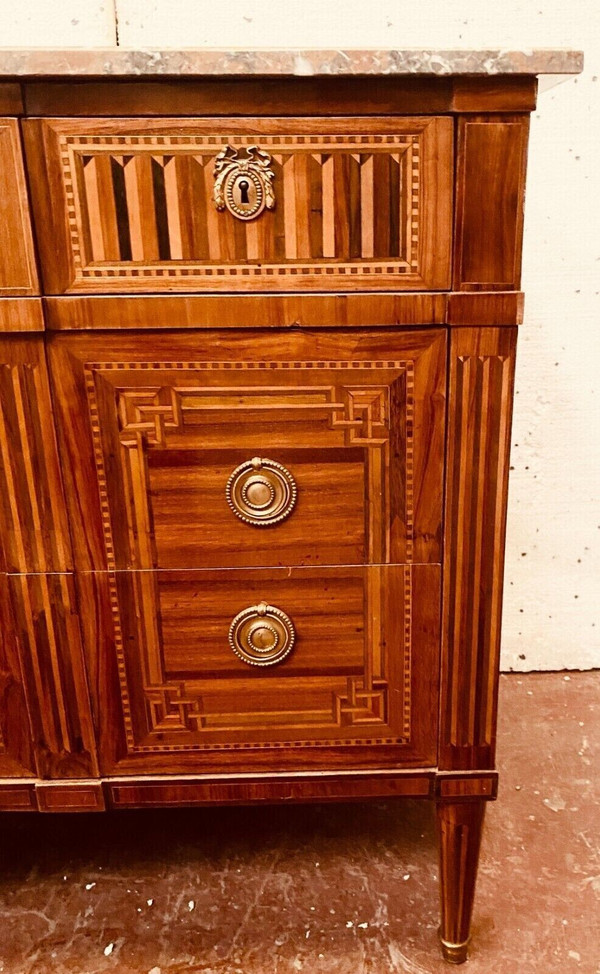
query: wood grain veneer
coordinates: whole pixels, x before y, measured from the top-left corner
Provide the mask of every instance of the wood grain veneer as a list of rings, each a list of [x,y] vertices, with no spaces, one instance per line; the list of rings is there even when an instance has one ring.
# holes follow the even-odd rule
[[[496,292],[348,294],[230,295],[172,295],[73,296],[47,297],[43,299],[46,327],[52,330],[72,331],[138,329],[259,328],[280,329],[311,328],[351,328],[440,325],[459,326],[469,325],[501,327],[521,324],[523,312],[523,293],[515,291]]]
[[[41,298],[20,298],[0,297],[0,334],[12,332],[21,333],[43,331],[45,326]]]
[[[29,211],[21,151],[19,127],[16,118],[0,118],[0,184],[2,188],[0,195],[0,223],[3,233],[3,239],[0,251],[0,296],[33,295],[39,293],[37,275],[29,217]]]
[[[469,116],[459,119],[456,188],[454,260],[454,290],[518,290],[520,281],[526,161],[529,115]]]
[[[0,115],[7,116],[13,116],[20,115],[24,110],[21,85],[17,82],[16,83],[6,82],[0,82]]]
[[[534,76],[516,76],[507,77],[428,77],[362,78],[357,86],[340,77],[287,78],[284,85],[278,78],[244,79],[200,79],[104,81],[27,81],[22,84],[27,114],[33,116],[188,116],[240,115],[249,117],[288,115],[322,115],[326,105],[328,115],[342,114],[375,115],[437,114],[452,112],[501,112],[532,111],[536,106],[537,80]]]

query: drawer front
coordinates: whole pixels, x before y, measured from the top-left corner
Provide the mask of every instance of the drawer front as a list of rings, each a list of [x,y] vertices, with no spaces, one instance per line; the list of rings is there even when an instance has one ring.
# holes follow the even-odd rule
[[[445,386],[445,335],[440,329],[411,332],[314,332],[273,336],[265,332],[61,335],[51,337],[50,354],[64,475],[78,570],[218,568],[440,562]]]
[[[147,119],[33,119],[24,122],[37,230],[47,293],[133,291],[217,291],[441,289],[449,287],[452,179],[452,119],[445,117],[405,117],[401,118]]]
[[[425,765],[434,763],[437,726],[439,591],[439,566],[389,566],[367,568],[91,573],[79,577],[82,611],[96,705],[100,749],[105,774],[146,771],[175,772],[193,769],[252,770],[257,768]]]

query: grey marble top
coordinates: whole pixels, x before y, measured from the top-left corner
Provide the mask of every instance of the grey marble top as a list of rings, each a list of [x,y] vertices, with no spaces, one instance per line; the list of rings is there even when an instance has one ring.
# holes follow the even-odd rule
[[[583,68],[583,52],[564,49],[511,51],[505,50],[429,50],[417,49],[391,50],[298,50],[294,49],[220,50],[211,49],[169,50],[131,50],[117,47],[102,49],[18,49],[0,48],[0,76],[40,77],[83,76],[280,76],[453,75],[499,75],[506,74],[557,75],[578,74]]]

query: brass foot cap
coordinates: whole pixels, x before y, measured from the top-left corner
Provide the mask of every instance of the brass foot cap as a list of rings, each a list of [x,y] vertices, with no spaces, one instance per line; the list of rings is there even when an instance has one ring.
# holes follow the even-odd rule
[[[468,940],[461,943],[452,943],[444,940],[440,934],[440,940],[443,957],[447,962],[455,964],[461,964],[467,960]]]

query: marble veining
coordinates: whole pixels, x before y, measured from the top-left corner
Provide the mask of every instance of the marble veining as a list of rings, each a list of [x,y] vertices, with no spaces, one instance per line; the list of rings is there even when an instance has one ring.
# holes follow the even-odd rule
[[[505,50],[427,50],[423,49],[385,50],[297,50],[293,49],[223,50],[206,49],[182,50],[132,50],[121,48],[99,49],[0,49],[0,75],[5,76],[210,76],[232,76],[431,75],[576,74],[582,72],[583,52],[564,49],[511,51]]]

